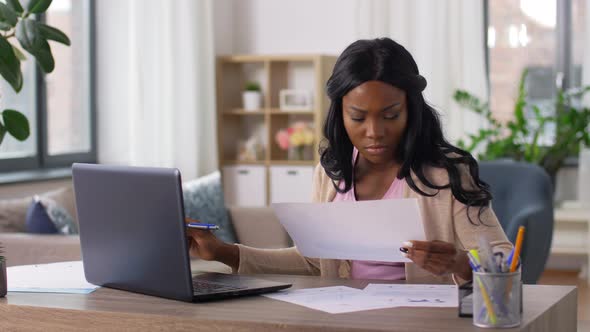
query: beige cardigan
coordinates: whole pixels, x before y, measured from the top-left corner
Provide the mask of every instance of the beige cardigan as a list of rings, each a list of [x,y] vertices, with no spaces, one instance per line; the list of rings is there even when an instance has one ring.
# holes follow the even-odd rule
[[[478,247],[478,236],[485,235],[491,242],[494,249],[506,252],[510,251],[512,247],[501,227],[492,209],[485,209],[480,219],[487,225],[472,225],[468,219],[466,206],[455,199],[450,189],[440,190],[437,195],[431,197],[423,196],[415,192],[404,182],[403,198],[417,198],[421,212],[425,234],[427,240],[439,240],[454,243],[459,250],[466,250]],[[239,245],[239,266],[236,272],[242,274],[270,273],[279,274],[317,275],[328,278],[351,278],[351,263],[347,260],[319,259],[304,257],[300,254],[296,247],[281,249],[260,249]],[[331,180],[319,164],[315,169],[313,181],[313,202],[329,202],[333,200],[336,194]],[[463,282],[457,277],[448,275],[436,276],[412,263],[405,263],[405,273],[407,282],[442,283]],[[449,183],[447,170],[432,167],[425,169],[425,174],[434,184],[443,185]],[[428,193],[436,193],[433,189],[426,187],[412,173],[412,176],[419,188]],[[478,222],[478,207],[468,209],[473,221]],[[463,172],[463,183],[471,183],[467,172]]]

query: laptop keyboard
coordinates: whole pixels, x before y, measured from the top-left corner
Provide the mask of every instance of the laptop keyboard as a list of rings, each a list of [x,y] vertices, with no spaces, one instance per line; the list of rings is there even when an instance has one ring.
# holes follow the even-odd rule
[[[246,287],[238,287],[226,284],[217,283],[209,281],[197,279],[192,279],[193,289],[193,294],[203,294],[223,292],[233,291],[243,289]]]

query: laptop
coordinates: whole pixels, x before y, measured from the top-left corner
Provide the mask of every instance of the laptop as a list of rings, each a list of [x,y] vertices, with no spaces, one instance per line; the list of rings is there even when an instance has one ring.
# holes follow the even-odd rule
[[[292,285],[237,275],[204,272],[191,275],[188,240],[185,229],[183,199],[180,173],[178,169],[116,166],[75,163],[72,168],[84,270],[87,281],[97,285],[161,297],[192,302],[220,299],[230,297],[266,293],[287,288]]]

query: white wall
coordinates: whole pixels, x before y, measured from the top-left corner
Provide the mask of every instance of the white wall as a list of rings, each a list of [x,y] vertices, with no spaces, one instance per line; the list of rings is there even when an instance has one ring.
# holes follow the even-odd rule
[[[357,39],[358,33],[357,10],[358,0],[220,0],[215,0],[215,19],[225,19],[224,23],[216,22],[215,26],[216,50],[218,54],[237,53],[274,54],[313,53],[338,54],[349,44]],[[227,45],[230,40],[232,45]]]

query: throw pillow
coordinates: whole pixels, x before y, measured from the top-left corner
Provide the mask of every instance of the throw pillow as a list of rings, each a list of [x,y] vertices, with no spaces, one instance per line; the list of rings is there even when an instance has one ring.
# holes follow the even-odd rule
[[[30,233],[47,234],[54,234],[58,232],[58,230],[53,223],[50,218],[41,202],[37,196],[32,201],[27,212],[25,224],[26,224],[26,231]]]
[[[230,222],[224,200],[220,172],[217,171],[210,174],[185,183],[183,185],[183,189],[185,216],[189,218],[196,219],[204,223],[210,223],[218,225],[220,229],[215,231],[215,235],[224,242],[233,243],[237,242],[233,226]]]
[[[41,198],[48,198],[52,200],[60,207],[64,209],[68,212],[69,216],[73,219],[76,225],[76,228],[78,228],[77,215],[76,210],[74,193],[72,185],[69,185],[64,187],[41,194],[40,195]]]
[[[47,197],[41,197],[40,200],[53,224],[57,229],[60,234],[78,234],[78,229],[77,225],[72,217],[65,208],[58,204],[58,203]]]
[[[0,200],[0,232],[4,233],[17,232],[26,232],[26,227],[25,222],[28,208],[31,204],[32,197],[23,198],[4,200]]]

